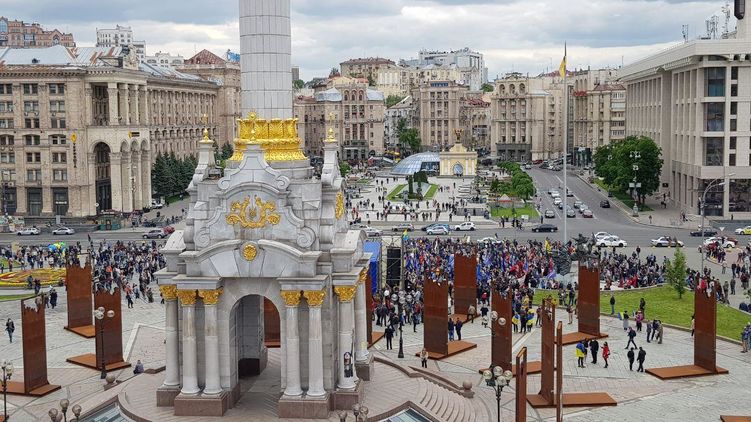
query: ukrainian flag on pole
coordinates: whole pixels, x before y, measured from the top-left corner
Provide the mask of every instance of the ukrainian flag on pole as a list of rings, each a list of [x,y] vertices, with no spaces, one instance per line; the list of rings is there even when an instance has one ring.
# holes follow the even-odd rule
[[[567,55],[567,47],[565,42],[564,47],[564,56],[559,69],[559,73],[561,77],[565,77],[566,75]]]

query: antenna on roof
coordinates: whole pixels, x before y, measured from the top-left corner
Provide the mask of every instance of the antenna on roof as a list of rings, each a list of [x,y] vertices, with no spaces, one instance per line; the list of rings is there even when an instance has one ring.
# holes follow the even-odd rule
[[[689,26],[688,24],[684,24],[683,26],[682,24],[682,35],[684,42],[688,42],[688,36]]]

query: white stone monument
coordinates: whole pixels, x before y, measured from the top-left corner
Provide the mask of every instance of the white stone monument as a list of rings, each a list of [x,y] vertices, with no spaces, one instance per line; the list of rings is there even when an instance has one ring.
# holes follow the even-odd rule
[[[364,232],[348,230],[341,177],[338,165],[339,146],[331,130],[326,141],[322,180],[315,179],[309,162],[300,149],[296,120],[292,118],[289,0],[240,0],[243,103],[249,117],[239,120],[235,151],[221,178],[214,177],[213,143],[206,132],[200,144],[197,170],[188,189],[191,199],[185,230],[174,232],[163,249],[168,267],[156,274],[166,306],[166,372],[164,384],[157,392],[158,406],[173,406],[177,416],[220,416],[242,399],[239,379],[264,371],[268,352],[264,344],[264,297],[272,301],[280,313],[281,387],[278,411],[279,418],[328,418],[330,409],[349,409],[362,399],[363,387],[358,375],[369,380],[373,360],[367,349],[364,282],[369,255],[363,252]]]

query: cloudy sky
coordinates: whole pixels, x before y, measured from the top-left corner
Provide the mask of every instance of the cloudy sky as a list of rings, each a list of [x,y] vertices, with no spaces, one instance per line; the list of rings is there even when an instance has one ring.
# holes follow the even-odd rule
[[[484,53],[491,78],[513,70],[533,74],[557,67],[562,55],[564,39],[568,43],[569,67],[618,67],[665,48],[681,40],[681,25],[688,24],[690,38],[704,35],[706,18],[721,11],[724,1],[640,0],[292,0],[293,62],[299,65],[304,79],[327,74],[328,69],[351,57],[382,56],[394,59],[415,57],[420,49],[456,49],[468,46]],[[111,27],[118,23],[132,26],[137,39],[146,39],[148,53],[167,51],[188,57],[204,48],[221,55],[228,49],[239,51],[237,0],[131,0],[127,2],[80,0],[2,0],[2,14],[9,17],[30,21],[72,32],[80,46],[94,45],[96,27]]]

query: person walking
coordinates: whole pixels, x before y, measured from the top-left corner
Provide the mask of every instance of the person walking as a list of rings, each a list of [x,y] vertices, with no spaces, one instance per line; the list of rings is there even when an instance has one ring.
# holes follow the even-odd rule
[[[463,326],[463,322],[457,317],[455,323],[455,329],[457,337],[457,340],[460,341],[462,340],[461,331],[461,330]]]
[[[629,321],[628,311],[624,311],[622,316],[623,322],[623,327],[624,331],[628,331],[629,327],[629,324],[628,319]]]
[[[653,332],[652,326],[652,322],[648,320],[646,320],[646,340],[649,344],[651,342],[652,330]]]
[[[663,326],[661,322],[661,321],[658,320],[658,327],[657,332],[658,330],[657,336],[658,340],[658,344],[662,344],[663,338]]]
[[[416,328],[419,322],[419,317],[417,312],[413,312],[412,317],[413,328],[413,332],[417,333],[416,332]]]
[[[657,337],[657,333],[658,327],[659,324],[657,319],[654,319],[652,322],[652,335],[651,340],[653,340]]]
[[[637,333],[642,331],[642,322],[644,318],[644,315],[642,311],[640,311],[642,310],[638,311],[635,317],[636,329]]]
[[[13,334],[15,330],[15,326],[13,320],[10,318],[8,318],[6,324],[6,329],[5,329],[8,334],[10,342],[11,344],[13,341]]]
[[[608,361],[610,354],[610,350],[609,346],[607,342],[604,342],[602,350],[602,356],[605,363],[605,368],[608,368]]]
[[[49,297],[50,305],[52,309],[55,309],[58,299],[58,295],[57,291],[53,288],[51,288],[49,293]]]
[[[639,364],[637,371],[638,372],[644,372],[644,368],[643,365],[645,360],[646,352],[640,346],[639,349],[637,360]]]
[[[613,293],[611,293],[610,302],[611,311],[610,315],[613,316],[615,313],[615,308],[616,300]]]
[[[569,305],[571,304],[567,305],[568,321],[568,323],[569,325],[573,323],[573,309],[571,305]]]
[[[592,339],[589,344],[591,352],[592,358],[592,364],[597,364],[597,360],[599,348],[599,343],[596,339]]]
[[[388,325],[385,330],[386,344],[387,351],[393,349],[392,342],[394,331],[391,325]]]
[[[575,352],[577,359],[577,366],[580,368],[584,368],[585,353],[585,349],[583,341],[579,341],[576,346]]]
[[[695,315],[696,314],[692,315],[690,327],[691,329],[691,334],[692,338],[694,336],[695,328]]]
[[[632,371],[633,371],[633,365],[635,357],[634,348],[632,348],[628,351],[627,355],[629,363],[629,370]]]
[[[449,341],[453,341],[454,339],[454,333],[455,325],[453,320],[449,317],[448,322],[448,331]]]
[[[634,338],[636,337],[636,333],[633,328],[630,327],[628,333],[628,337],[629,339],[627,345],[625,349],[628,349],[630,345],[632,345],[633,343],[633,347],[636,348],[637,346],[635,343]]]
[[[474,305],[470,305],[468,309],[468,319],[470,323],[473,323],[475,318],[476,310],[476,309]]]
[[[428,354],[427,349],[424,347],[423,347],[420,353],[421,365],[422,368],[427,368],[427,364]]]

